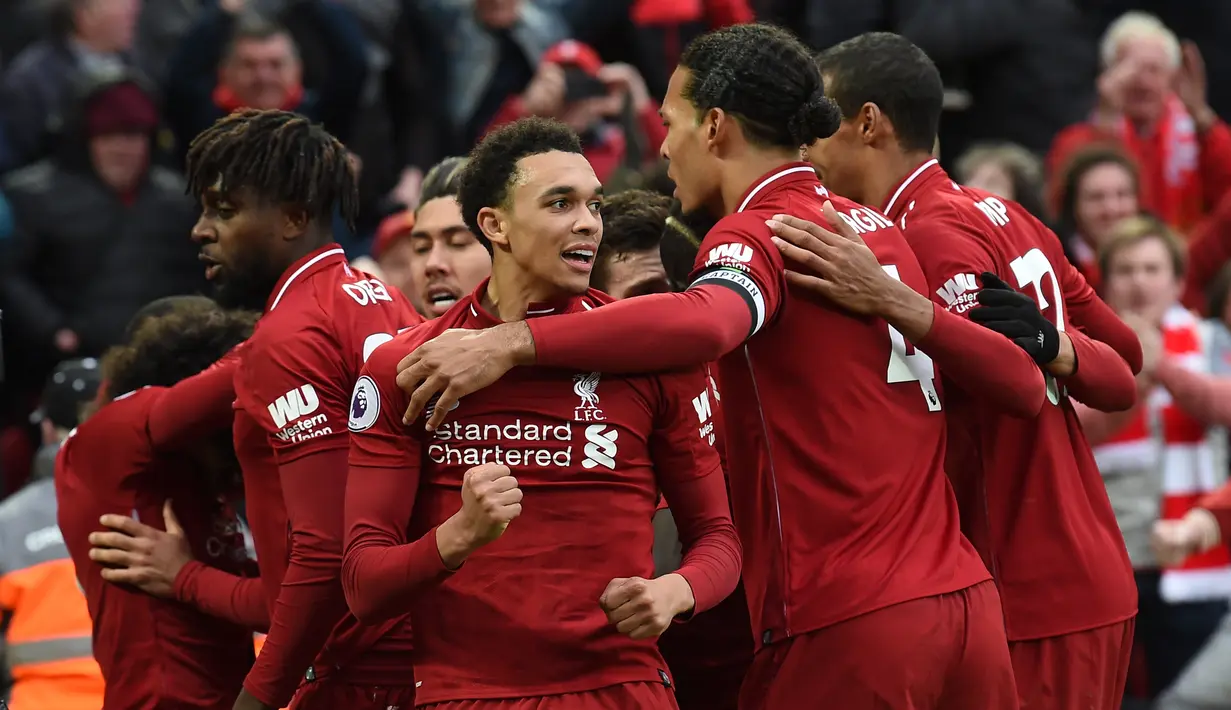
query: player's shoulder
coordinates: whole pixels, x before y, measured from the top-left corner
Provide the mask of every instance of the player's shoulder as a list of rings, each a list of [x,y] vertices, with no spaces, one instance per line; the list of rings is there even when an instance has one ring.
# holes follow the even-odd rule
[[[115,397],[100,407],[75,429],[71,433],[65,443],[66,447],[80,448],[101,445],[111,447],[124,444],[126,438],[138,434],[144,435],[147,429],[150,411],[154,405],[167,391],[165,387],[147,386]]]

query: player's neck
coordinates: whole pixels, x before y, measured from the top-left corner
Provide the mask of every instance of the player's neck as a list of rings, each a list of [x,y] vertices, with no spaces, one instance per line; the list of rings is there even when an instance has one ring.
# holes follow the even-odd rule
[[[721,190],[722,206],[722,215],[729,215],[736,211],[745,195],[755,182],[770,173],[786,165],[799,160],[798,151],[758,150],[746,150],[743,155],[729,161],[724,165]]]
[[[493,260],[492,274],[481,300],[482,307],[490,313],[505,322],[524,320],[530,304],[558,301],[568,298],[569,294],[564,292],[556,285],[534,277],[516,264],[511,262],[511,258],[498,258]]]
[[[931,154],[923,151],[895,151],[882,151],[879,161],[875,161],[866,171],[865,190],[860,201],[864,204],[882,211],[893,191],[921,164],[931,158]]]

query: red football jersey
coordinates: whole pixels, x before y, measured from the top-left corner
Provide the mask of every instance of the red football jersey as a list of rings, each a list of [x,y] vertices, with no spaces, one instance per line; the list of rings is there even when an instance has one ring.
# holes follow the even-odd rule
[[[694,701],[691,707],[702,707],[716,710],[736,707],[739,684],[752,659],[753,645],[746,598],[741,584],[733,593],[711,610],[694,618],[685,624],[675,624],[659,638],[659,647],[675,679],[681,708],[689,701]],[[721,393],[715,377],[716,365],[706,365],[708,387],[705,393],[694,398],[692,404],[697,416],[699,434],[710,442],[718,452],[725,473],[726,465]],[[691,678],[697,682],[712,682],[716,672],[723,675],[722,687],[692,688],[684,686]]]
[[[245,489],[262,576],[276,596],[270,599],[271,630],[245,687],[263,702],[286,705],[310,664],[320,673],[343,667],[354,682],[402,684],[413,682],[408,662],[411,645],[408,622],[395,619],[379,626],[361,626],[347,611],[339,580],[342,544],[342,509],[349,439],[346,424],[351,391],[366,356],[400,330],[422,321],[402,294],[349,265],[342,249],[335,244],[316,250],[288,268],[272,292],[235,379],[236,400],[235,443],[244,465]]]
[[[70,434],[57,457],[55,478],[58,506],[58,520],[94,623],[94,653],[106,681],[104,709],[145,710],[167,707],[229,710],[253,661],[252,631],[180,603],[105,582],[100,576],[101,566],[89,559],[88,534],[102,529],[98,517],[108,513],[131,516],[146,524],[163,529],[163,503],[170,498],[196,559],[238,576],[248,561],[239,524],[226,502],[204,484],[205,475],[186,457],[157,454],[149,433],[164,399],[175,396],[169,388],[147,387],[114,399]]]
[[[827,199],[857,228],[886,271],[921,293],[927,287],[919,265],[899,231],[883,215],[826,191],[809,164],[792,164],[754,181],[735,213],[721,219],[705,238],[698,253],[692,286],[721,284],[739,293],[754,316],[748,341],[719,360],[733,511],[745,553],[744,581],[755,639],[760,645],[821,628],[903,601],[956,591],[988,579],[989,574],[960,532],[957,508],[944,471],[945,421],[937,375],[930,359],[881,319],[861,317],[790,293],[785,287],[784,264],[764,221],[779,213],[823,223],[822,206]]]
[[[396,364],[406,353],[449,328],[479,329],[497,324],[472,293],[439,318],[402,335],[373,355],[356,387],[351,412],[352,443],[347,498],[348,542],[344,575],[351,606],[376,609],[412,608],[416,641],[417,700],[420,704],[465,699],[524,697],[586,691],[626,682],[670,682],[654,640],[631,640],[608,622],[597,601],[613,577],[653,577],[652,520],[660,487],[669,501],[691,485],[717,484],[711,520],[722,521],[731,545],[725,589],[704,591],[700,579],[689,577],[700,613],[731,591],[738,573],[738,548],[723,494],[719,461],[692,401],[708,391],[701,367],[670,374],[622,376],[544,368],[518,368],[489,388],[463,398],[448,420],[432,434],[423,429],[422,419],[406,428],[401,421],[409,399],[395,384]],[[469,468],[484,463],[508,464],[524,492],[523,509],[500,539],[477,551],[452,575],[445,574],[435,544],[434,529],[459,510],[462,477]],[[421,547],[437,586],[408,595],[405,579],[416,575],[393,554]],[[576,312],[605,304],[606,296],[594,291],[556,306],[534,304],[533,313]]]
[[[957,382],[945,389],[951,427],[947,465],[958,492],[964,529],[992,571],[1001,593],[1010,641],[1056,636],[1125,620],[1136,613],[1136,589],[1126,549],[1095,462],[1068,396],[1087,402],[1108,395],[1100,380],[1113,380],[1112,394],[1132,399],[1135,387],[1126,358],[1140,364],[1141,352],[1135,336],[1097,296],[1066,258],[1056,236],[1017,204],[981,191],[957,185],[932,159],[913,172],[891,196],[885,211],[901,228],[927,276],[927,294],[954,314],[965,314],[976,305],[977,276],[986,270],[1035,299],[1045,316],[1072,339],[1079,363],[1077,375],[1059,382],[1048,375],[1047,401],[1035,419],[1007,416],[976,393],[966,393]]]

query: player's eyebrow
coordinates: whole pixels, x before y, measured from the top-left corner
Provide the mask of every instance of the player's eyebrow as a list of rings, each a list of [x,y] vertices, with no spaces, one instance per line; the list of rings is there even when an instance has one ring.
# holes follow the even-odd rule
[[[583,192],[572,185],[557,185],[548,188],[541,194],[541,199],[553,197],[573,197]],[[601,185],[597,185],[590,194],[595,197],[603,197],[603,189]]]

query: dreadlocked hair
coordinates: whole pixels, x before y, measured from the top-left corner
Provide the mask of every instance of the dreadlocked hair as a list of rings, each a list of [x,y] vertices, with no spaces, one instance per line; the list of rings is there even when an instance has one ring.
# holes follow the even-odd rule
[[[264,201],[301,206],[315,222],[329,224],[336,209],[353,232],[359,208],[357,178],[345,147],[322,127],[297,114],[279,110],[245,109],[220,119],[197,136],[190,145],[186,162],[189,194],[200,195],[220,179],[225,191],[247,186]]]
[[[259,314],[242,311],[226,311],[213,304],[191,302],[178,307],[168,313],[146,319],[127,343],[111,347],[103,357],[101,368],[106,390],[101,401],[110,401],[119,395],[148,386],[169,387],[204,370],[250,336]]]

